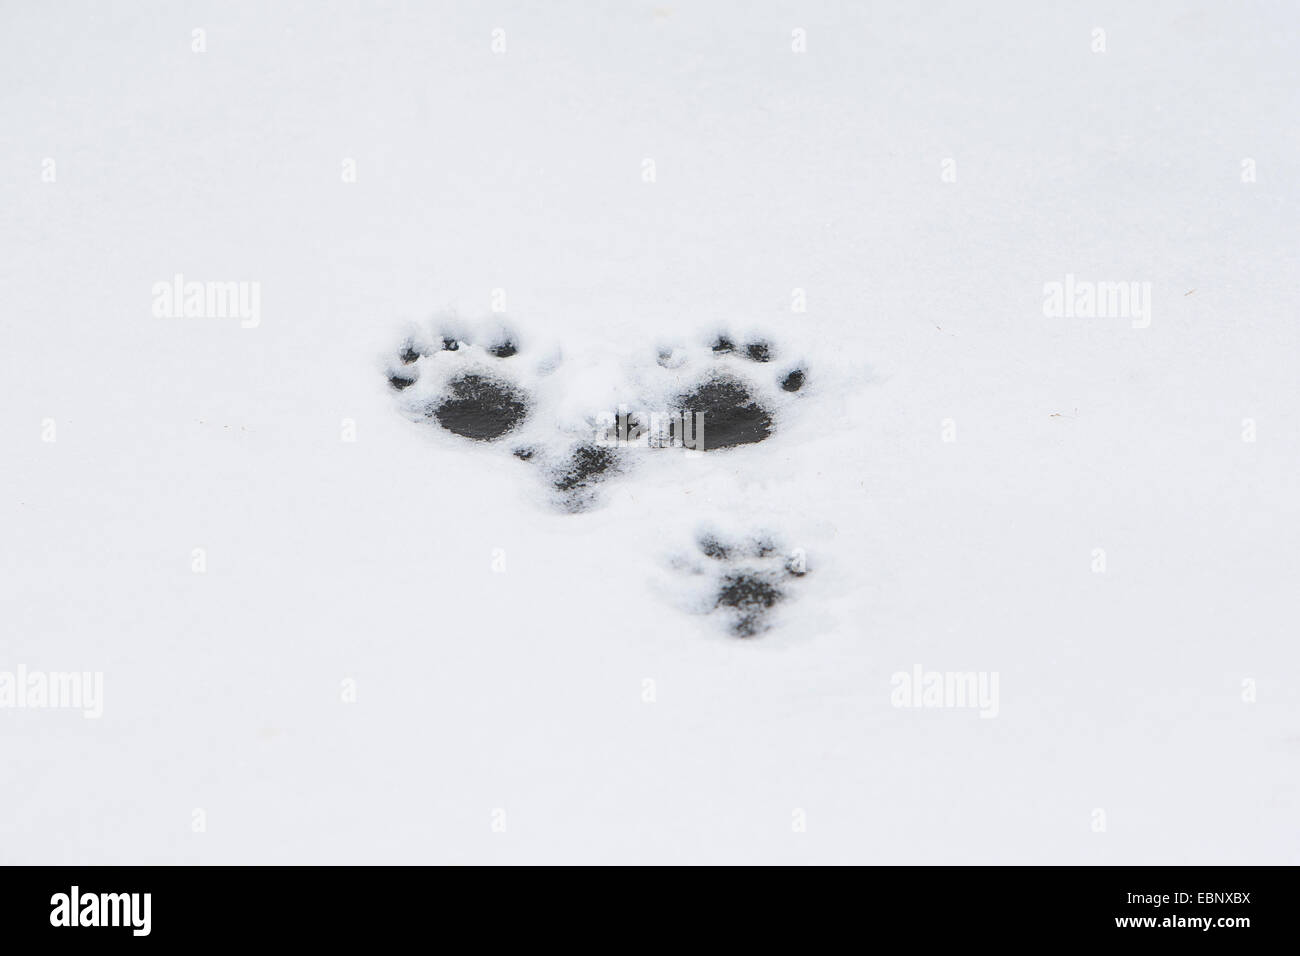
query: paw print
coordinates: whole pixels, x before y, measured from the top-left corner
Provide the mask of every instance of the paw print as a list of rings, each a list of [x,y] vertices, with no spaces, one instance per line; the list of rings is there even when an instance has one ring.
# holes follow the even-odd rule
[[[397,350],[387,372],[389,386],[402,395],[400,400],[412,418],[430,422],[453,434],[487,446],[505,445],[515,459],[529,463],[542,472],[559,507],[568,513],[584,510],[596,502],[595,486],[606,477],[624,470],[617,450],[594,442],[596,431],[593,421],[575,421],[570,428],[556,428],[556,415],[535,416],[540,403],[551,414],[555,410],[538,398],[543,392],[554,399],[554,390],[543,387],[563,363],[557,352],[533,360],[517,332],[507,324],[488,321],[479,332],[451,324],[440,326],[434,335],[412,335]]]
[[[574,513],[586,510],[597,502],[597,485],[613,475],[621,474],[626,468],[625,461],[615,448],[591,443],[580,443],[567,449],[557,458],[553,457],[542,462],[544,473],[552,491],[555,502],[566,512]],[[526,460],[531,460],[536,453],[528,448]]]
[[[656,351],[591,355],[590,343],[580,343],[576,360],[567,360],[559,348],[538,354],[509,326],[491,319],[472,330],[448,322],[427,335],[412,335],[393,352],[387,364],[387,382],[413,420],[428,422],[503,461],[516,459],[543,476],[550,502],[567,512],[585,511],[597,502],[599,489],[609,478],[633,471],[633,433],[647,438],[634,446],[654,455],[667,454],[654,420],[668,423],[667,446],[708,453],[763,442],[774,435],[789,404],[803,398],[810,378],[806,365],[770,338],[719,334],[693,346],[663,345]],[[693,552],[673,564],[698,585],[689,609],[725,616],[730,632],[741,639],[755,637],[771,627],[778,608],[797,592],[796,582],[808,572],[803,551],[785,548],[769,533],[730,536],[706,530],[699,535]],[[610,442],[610,421],[618,421],[616,441]]]
[[[710,529],[697,536],[695,555],[680,557],[673,563],[676,568],[702,581],[703,585],[695,589],[693,605],[695,610],[707,613],[721,613],[727,616],[729,629],[736,637],[746,638],[757,636],[770,628],[774,609],[793,594],[791,585],[808,572],[807,558],[802,550],[782,548],[774,536],[764,532],[737,539],[729,539]]]
[[[660,347],[656,363],[668,373],[671,380],[670,391],[662,397],[672,409],[695,416],[702,425],[701,450],[707,451],[764,441],[774,433],[774,414],[805,386],[807,373],[802,362],[785,360],[778,346],[761,336],[737,346],[738,338],[725,333],[715,336],[710,345],[696,348]],[[764,369],[761,376],[756,374],[755,365],[773,365],[775,370]]]
[[[553,500],[564,512],[584,511],[597,502],[598,486],[610,477],[631,471],[631,453],[625,442],[609,440],[611,428],[601,423],[616,419],[640,432],[640,422],[656,419],[669,423],[665,441],[647,436],[643,447],[658,449],[667,444],[706,452],[764,441],[774,433],[781,409],[803,389],[808,375],[802,362],[788,360],[779,346],[763,337],[740,340],[724,333],[693,347],[660,347],[656,364],[640,364],[649,374],[635,374],[637,366],[603,357],[566,368],[560,349],[536,359],[513,328],[491,319],[474,331],[446,322],[430,335],[411,335],[393,354],[386,377],[410,415],[477,443],[507,445],[515,458],[532,464],[546,478]]]
[[[497,326],[479,344],[453,329],[446,329],[434,339],[419,341],[413,338],[404,343],[398,353],[399,368],[389,368],[388,383],[394,389],[403,393],[417,385],[421,386],[409,400],[413,408],[449,431],[476,441],[494,441],[519,427],[526,418],[530,407],[528,395],[499,364],[519,352],[516,337],[506,326]]]

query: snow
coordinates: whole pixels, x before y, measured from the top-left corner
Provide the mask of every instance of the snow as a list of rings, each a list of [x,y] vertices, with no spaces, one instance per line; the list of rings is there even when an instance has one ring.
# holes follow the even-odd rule
[[[53,709],[0,711],[0,863],[1297,863],[1300,785],[1295,633],[1297,261],[1296,8],[1286,4],[1002,2],[992,5],[737,3],[622,7],[375,3],[8,6],[0,35],[3,244],[4,633],[0,670],[103,671],[103,717]],[[405,335],[451,313],[475,333],[506,320],[521,338],[510,374],[538,394],[529,434],[559,450],[622,394],[652,401],[708,363],[711,335],[766,336],[810,378],[789,402],[772,390],[778,363],[735,367],[780,403],[771,440],[703,455],[640,451],[580,514],[557,509],[539,468],[415,420],[383,377]],[[764,635],[741,641],[700,604],[711,574],[694,541],[708,527],[735,538],[769,532],[809,561]],[[193,280],[260,282],[261,321],[154,317],[150,289],[180,273]],[[999,712],[893,707],[890,676],[916,668],[998,674]],[[1066,279],[1151,282],[1153,319],[1045,317],[1043,287]],[[656,364],[665,345],[691,356],[686,372]]]

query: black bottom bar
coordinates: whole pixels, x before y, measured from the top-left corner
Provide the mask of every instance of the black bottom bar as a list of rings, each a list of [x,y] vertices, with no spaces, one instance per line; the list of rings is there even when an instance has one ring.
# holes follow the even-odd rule
[[[731,941],[749,936],[768,942],[775,931],[805,943],[824,935],[851,933],[863,941],[901,937],[925,945],[946,941],[1132,939],[1137,946],[1204,939],[1227,945],[1291,938],[1295,930],[1294,871],[1288,868],[868,868],[749,876],[744,873],[617,873],[588,886],[580,871],[539,884],[533,875],[519,872],[496,873],[481,885],[468,868],[54,868],[7,868],[1,871],[0,925],[8,952],[22,942],[49,943],[68,936],[81,944],[147,939],[210,944],[318,940],[331,946],[400,942],[416,932],[491,942],[512,931],[541,945],[571,937],[591,942],[661,938],[680,924],[698,944],[699,931]]]

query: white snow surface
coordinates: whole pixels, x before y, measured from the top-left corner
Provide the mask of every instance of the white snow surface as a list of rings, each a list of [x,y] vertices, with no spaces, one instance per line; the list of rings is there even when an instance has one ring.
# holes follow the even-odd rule
[[[1300,863],[1300,705],[1297,700],[1297,263],[1300,11],[1293,3],[449,3],[187,3],[7,4],[0,16],[0,303],[4,304],[1,670],[103,671],[105,713],[0,709],[0,863]],[[450,313],[474,331],[507,320],[521,338],[510,374],[546,390],[528,427],[560,447],[585,416],[628,394],[669,394],[657,350],[681,346],[702,369],[713,333],[762,334],[808,370],[808,386],[779,407],[769,441],[701,455],[645,451],[580,514],[557,510],[535,465],[412,419],[383,376],[405,334]],[[736,536],[770,533],[809,562],[761,636],[740,641],[708,603],[695,536],[708,527]],[[155,318],[150,288],[175,276],[261,283],[261,320]],[[999,674],[999,713],[893,707],[891,675],[922,668]],[[1065,278],[1152,283],[1152,321],[1045,317],[1043,286]],[[779,362],[736,368],[770,390]]]

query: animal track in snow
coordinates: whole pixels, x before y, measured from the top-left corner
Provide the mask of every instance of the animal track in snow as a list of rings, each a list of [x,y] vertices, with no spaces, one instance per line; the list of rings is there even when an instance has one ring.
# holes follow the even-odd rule
[[[787,357],[779,344],[765,337],[742,338],[723,333],[693,345],[660,345],[656,363],[605,357],[583,363],[567,363],[560,349],[534,356],[523,337],[505,323],[489,319],[473,332],[452,322],[406,339],[387,366],[388,383],[413,417],[429,421],[454,434],[481,444],[507,443],[514,457],[537,466],[544,474],[561,509],[572,512],[585,510],[597,501],[597,486],[609,477],[632,470],[630,442],[653,448],[666,444],[712,452],[765,441],[776,432],[781,409],[797,398],[807,382],[806,366]],[[667,429],[656,434],[649,426],[656,420],[669,422]]]
[[[516,428],[524,419],[528,410],[527,395],[487,359],[506,359],[518,351],[507,329],[501,328],[482,346],[463,342],[454,334],[442,335],[435,344],[407,341],[398,352],[401,369],[389,369],[389,385],[400,392],[418,383],[426,370],[438,381],[438,393],[424,402],[423,413],[446,429],[464,437],[480,441],[496,440]]]
[[[755,376],[747,365],[773,363],[779,356],[779,349],[767,339],[755,338],[739,348],[733,336],[723,333],[714,338],[706,354],[702,348],[660,348],[657,365],[676,376],[678,391],[668,399],[673,409],[694,414],[703,413],[703,447],[705,451],[764,441],[773,433],[773,410],[784,404],[782,393],[797,393],[805,385],[806,373],[801,364],[790,364],[780,369],[773,378]]]
[[[672,562],[675,568],[701,580],[703,584],[695,590],[690,609],[706,613],[720,612],[726,616],[731,633],[742,638],[754,637],[769,629],[775,607],[791,596],[793,583],[806,574],[808,569],[805,553],[800,549],[786,549],[771,533],[761,532],[741,538],[727,538],[712,530],[700,534],[696,541],[696,553],[678,557]]]

